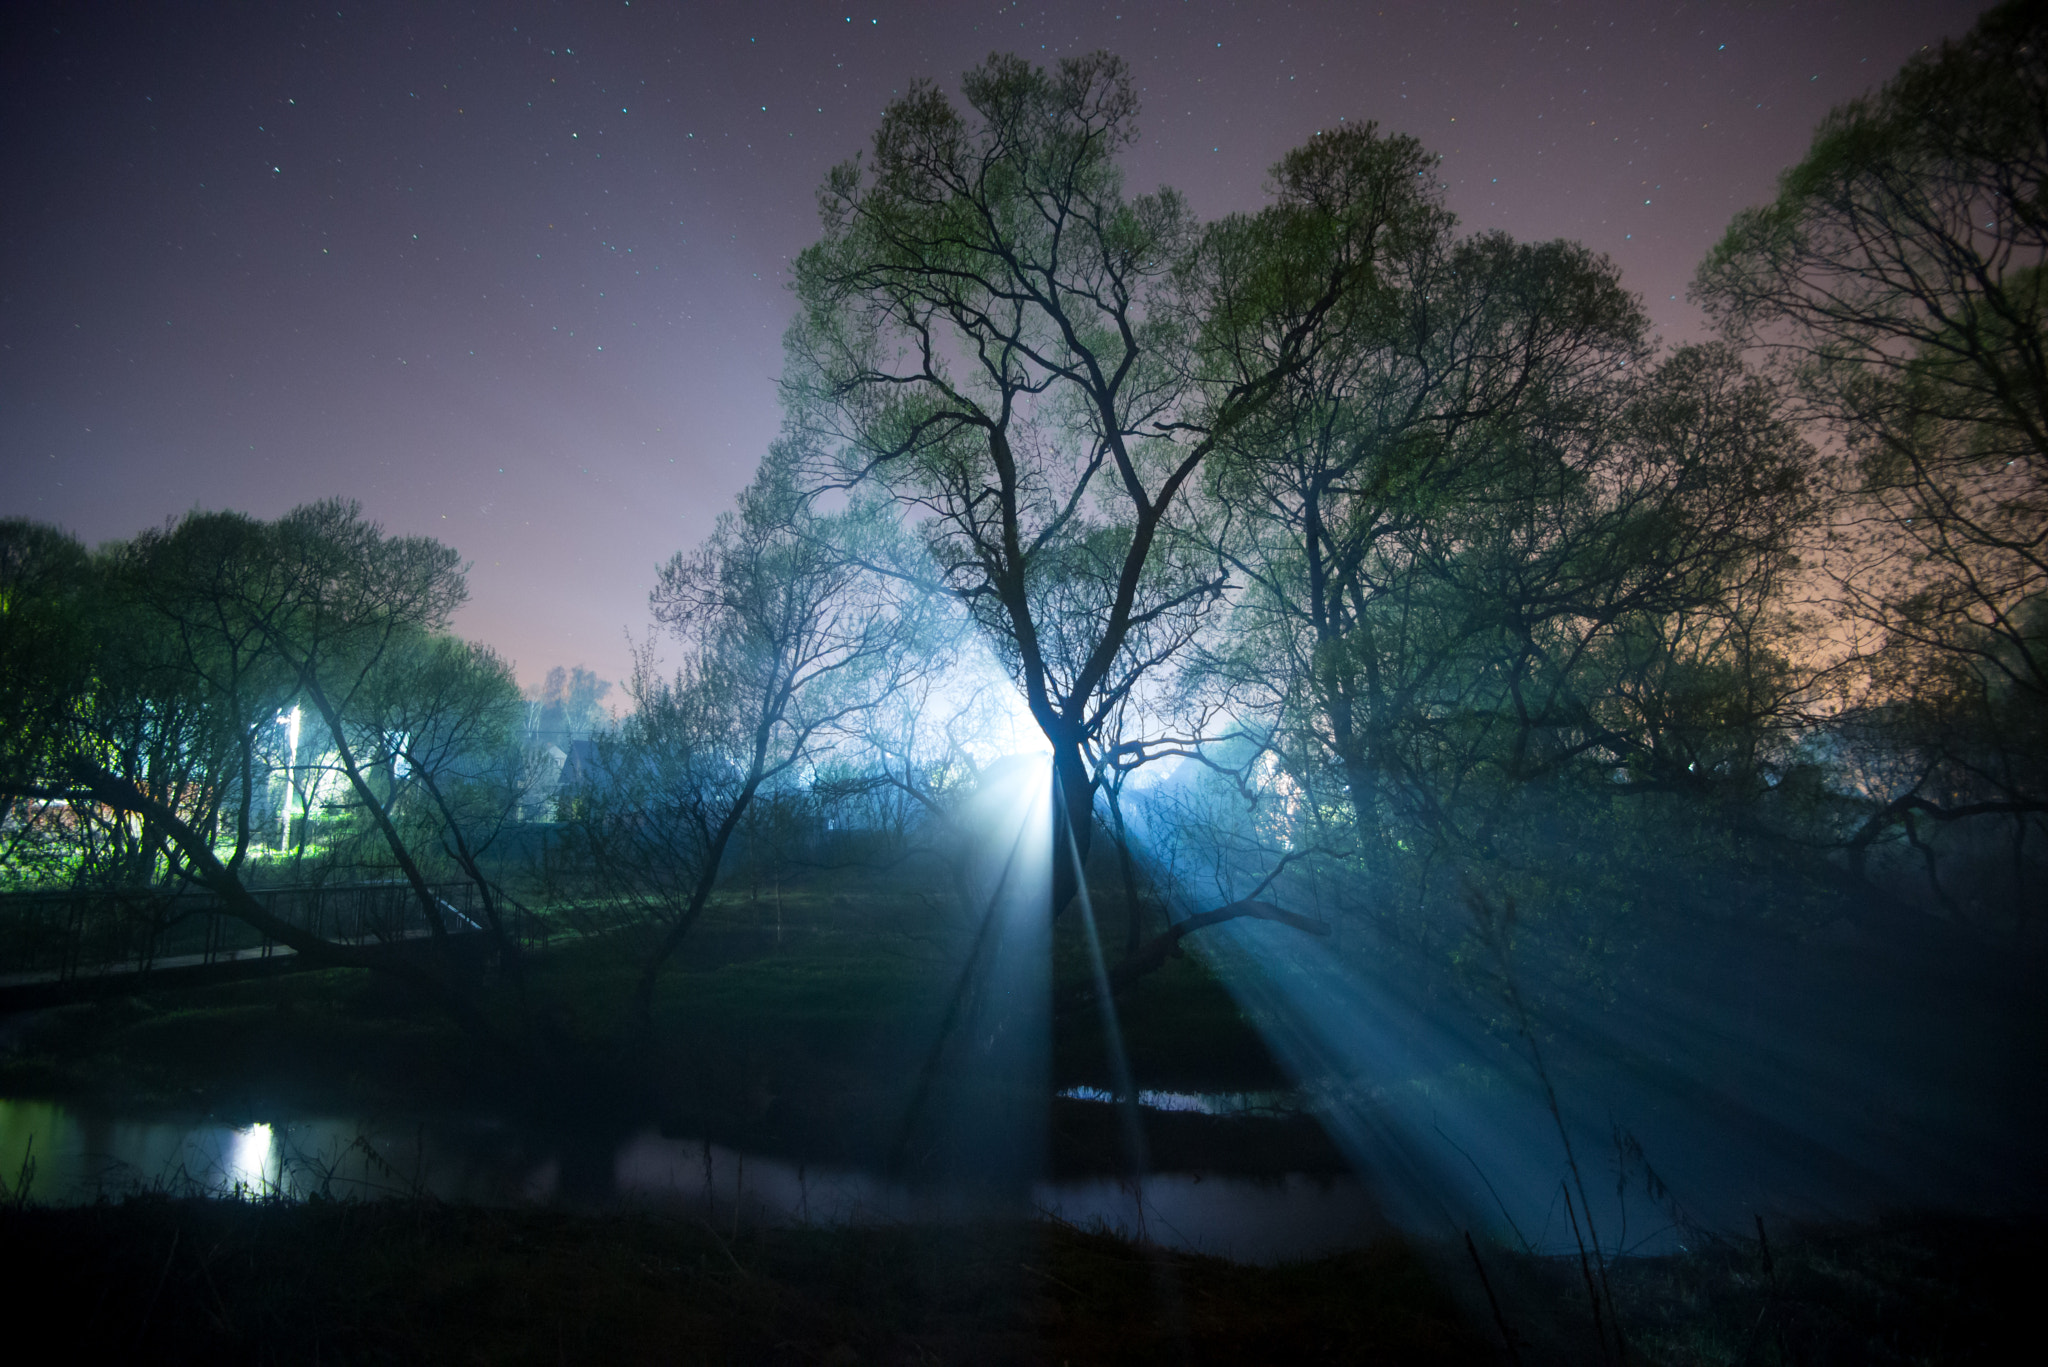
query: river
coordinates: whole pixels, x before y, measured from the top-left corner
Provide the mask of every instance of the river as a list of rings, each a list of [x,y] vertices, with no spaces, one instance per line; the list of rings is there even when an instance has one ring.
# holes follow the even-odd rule
[[[625,1206],[673,1210],[727,1224],[836,1226],[1027,1213],[1144,1238],[1168,1247],[1262,1263],[1308,1257],[1364,1243],[1388,1227],[1356,1176],[1293,1173],[1257,1178],[1198,1172],[1151,1173],[1136,1181],[1107,1176],[1044,1180],[1003,1196],[969,1188],[916,1186],[860,1169],[810,1166],[648,1127],[610,1134],[544,1133],[488,1119],[278,1115],[242,1123],[136,1115],[62,1102],[0,1099],[0,1178],[9,1196],[51,1204],[76,1204],[146,1192],[285,1200],[420,1198],[481,1203],[556,1202],[586,1209]],[[1148,1108],[1228,1114],[1266,1102],[1266,1097],[1148,1092]]]

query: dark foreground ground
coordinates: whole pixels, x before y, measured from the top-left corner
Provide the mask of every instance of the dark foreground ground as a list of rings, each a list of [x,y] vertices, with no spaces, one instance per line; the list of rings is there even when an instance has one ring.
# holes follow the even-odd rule
[[[142,1199],[86,1209],[30,1209],[0,1217],[0,1283],[17,1306],[63,1327],[69,1356],[168,1362],[891,1363],[1485,1361],[1483,1344],[1413,1252],[1396,1242],[1297,1267],[1270,1269],[1151,1252],[1130,1243],[1053,1226],[734,1231],[670,1219],[389,1203],[288,1205]]]
[[[0,1286],[18,1324],[47,1326],[74,1361],[358,1363],[1421,1363],[1912,1364],[2031,1361],[2042,1267],[2038,1230],[1932,1218],[1779,1234],[1768,1270],[1756,1245],[1723,1244],[1683,1257],[1626,1261],[1613,1270],[1625,1342],[1596,1341],[1578,1265],[1484,1253],[1500,1316],[1476,1294],[1465,1248],[1424,1248],[1394,1239],[1312,1262],[1268,1269],[1161,1251],[1057,1225],[738,1230],[642,1214],[458,1207],[406,1202],[281,1204],[142,1197],[93,1207],[0,1212]]]

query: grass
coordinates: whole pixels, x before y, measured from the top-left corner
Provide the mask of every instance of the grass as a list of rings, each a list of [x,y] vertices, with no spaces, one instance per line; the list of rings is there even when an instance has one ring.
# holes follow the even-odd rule
[[[1311,1264],[1267,1269],[1154,1250],[1053,1224],[716,1231],[703,1224],[629,1213],[597,1216],[545,1209],[487,1209],[411,1203],[242,1204],[211,1200],[137,1199],[70,1211],[35,1209],[0,1214],[0,1278],[16,1301],[63,1328],[68,1351],[88,1359],[187,1362],[769,1363],[1480,1362],[1489,1355],[1411,1247],[1397,1240]]]
[[[1427,1246],[1392,1237],[1340,1255],[1269,1268],[1156,1249],[1055,1223],[726,1229],[640,1210],[460,1207],[418,1201],[274,1203],[144,1196],[79,1209],[0,1209],[0,1278],[15,1303],[64,1328],[68,1350],[87,1359],[175,1362],[778,1363],[1493,1363],[1507,1360],[1500,1334],[1470,1275],[1463,1246]],[[2007,1362],[2029,1329],[2042,1270],[2036,1232],[2016,1225],[1920,1215],[1862,1226],[1786,1229],[1773,1237],[1773,1277],[1754,1243],[1722,1242],[1683,1256],[1621,1261],[1615,1272],[1631,1362],[1677,1367]],[[1494,1252],[1485,1256],[1521,1364],[1600,1362],[1573,1265]]]
[[[1915,1364],[2005,1363],[2033,1356],[2014,1347],[2035,1338],[2039,1289],[2048,1270],[2038,1225],[1920,1212],[1863,1223],[1794,1225],[1770,1231],[1768,1261],[1761,1240],[1719,1238],[1672,1257],[1616,1259],[1609,1269],[1630,1360],[1670,1367],[1777,1367],[1908,1367]],[[1525,1363],[1600,1362],[1577,1262],[1488,1253],[1488,1270]],[[1470,1311],[1474,1323],[1491,1316],[1482,1301]]]

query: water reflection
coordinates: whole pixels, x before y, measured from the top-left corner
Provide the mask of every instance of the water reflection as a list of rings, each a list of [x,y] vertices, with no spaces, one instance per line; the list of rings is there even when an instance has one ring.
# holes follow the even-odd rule
[[[849,1225],[1036,1213],[1087,1228],[1107,1228],[1173,1247],[1256,1261],[1308,1256],[1365,1241],[1386,1227],[1359,1179],[1294,1176],[1260,1180],[1201,1174],[1155,1174],[1138,1183],[1105,1178],[1037,1182],[1026,1193],[960,1186],[914,1186],[856,1169],[809,1166],[643,1129],[626,1137],[538,1137],[486,1122],[391,1123],[339,1118],[276,1119],[254,1124],[147,1122],[105,1117],[56,1103],[0,1100],[0,1177],[10,1195],[26,1184],[30,1200],[72,1204],[139,1191],[308,1199],[315,1196],[370,1198],[415,1195],[471,1202],[567,1201],[586,1205],[625,1200],[762,1225]]]
[[[1087,1229],[1103,1228],[1173,1247],[1255,1262],[1309,1256],[1360,1243],[1386,1227],[1358,1178],[1292,1175],[1262,1180],[1203,1174],[1154,1174],[1138,1182],[1107,1178],[1038,1182],[1031,1187],[1024,1211],[990,1188],[911,1186],[857,1170],[819,1168],[749,1155],[699,1140],[670,1139],[649,1130],[620,1146],[615,1167],[617,1193],[652,1201],[735,1212],[748,1222],[835,1224],[946,1220],[1033,1212]]]
[[[235,1132],[232,1139],[232,1147],[224,1174],[229,1189],[260,1193],[275,1187],[270,1169],[277,1149],[271,1125],[264,1123],[255,1123]]]
[[[1151,1175],[1136,1185],[1108,1178],[1040,1184],[1039,1200],[1041,1212],[1085,1228],[1105,1227],[1169,1247],[1253,1262],[1271,1262],[1314,1256],[1358,1245],[1390,1229],[1359,1177],[1292,1173],[1271,1180],[1171,1173]]]
[[[0,1100],[0,1179],[10,1196],[25,1188],[30,1200],[64,1205],[143,1191],[304,1199],[317,1195],[371,1197],[420,1194],[455,1200],[499,1200],[531,1194],[546,1197],[552,1188],[532,1183],[532,1170],[540,1166],[512,1145],[490,1143],[490,1128],[457,1125],[397,1127],[349,1119],[307,1119],[234,1125],[210,1121],[139,1121],[48,1102]]]
[[[1138,1106],[1151,1110],[1221,1116],[1294,1114],[1303,1109],[1299,1095],[1293,1091],[1187,1092],[1141,1089],[1137,1094]],[[1114,1103],[1120,1099],[1113,1091],[1080,1084],[1063,1090],[1056,1094],[1065,1099],[1104,1103]]]

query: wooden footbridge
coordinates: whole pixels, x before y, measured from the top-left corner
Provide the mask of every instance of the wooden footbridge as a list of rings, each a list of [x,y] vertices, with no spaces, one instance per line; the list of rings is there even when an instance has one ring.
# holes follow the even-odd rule
[[[0,1013],[142,989],[145,984],[196,983],[318,967],[226,912],[220,898],[204,890],[96,889],[0,894]],[[402,879],[252,889],[253,897],[274,917],[332,944],[396,953],[415,952],[433,935],[417,892]],[[476,885],[466,882],[429,886],[447,932],[464,950],[485,951],[484,914]],[[534,918],[520,913],[513,928],[522,948],[537,948],[546,931]]]

